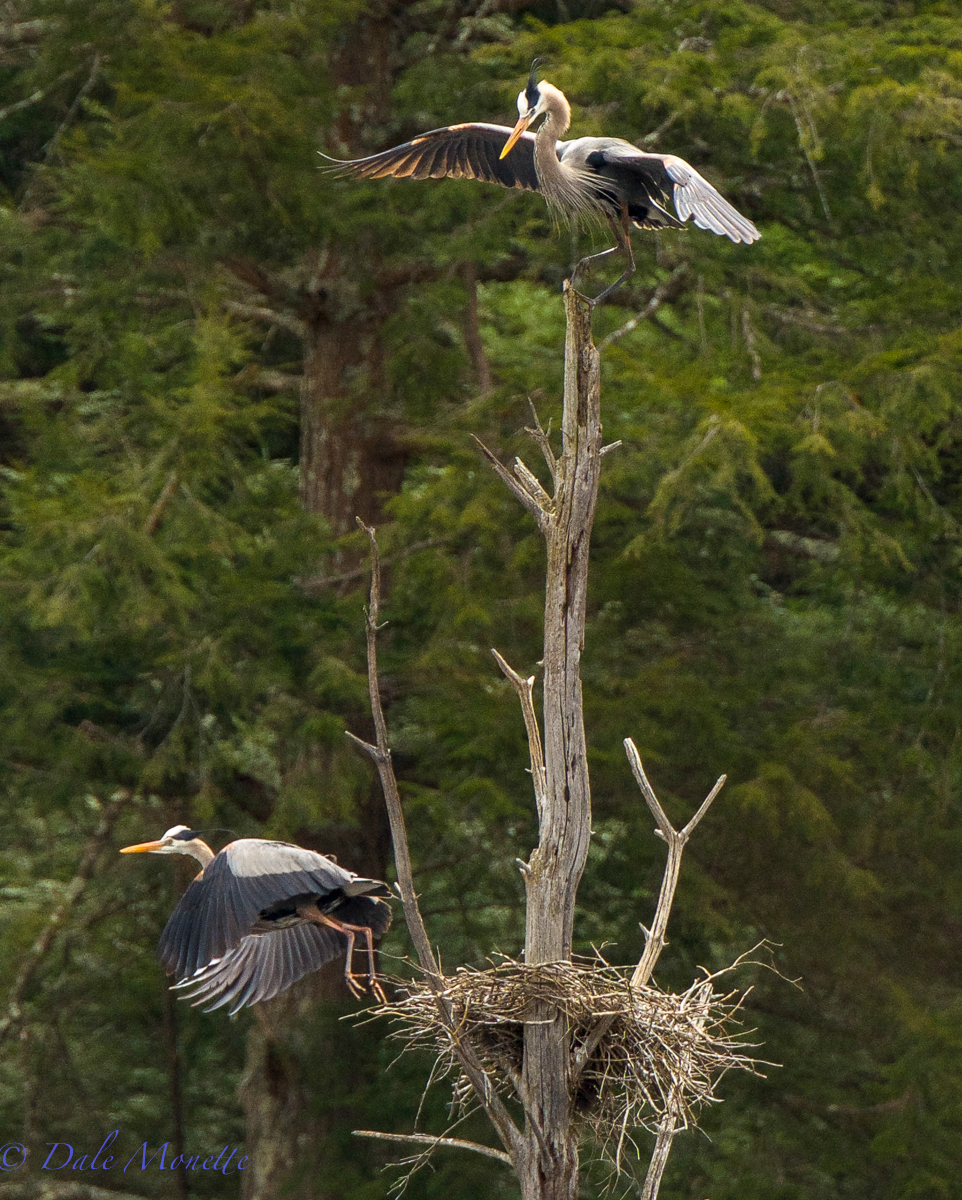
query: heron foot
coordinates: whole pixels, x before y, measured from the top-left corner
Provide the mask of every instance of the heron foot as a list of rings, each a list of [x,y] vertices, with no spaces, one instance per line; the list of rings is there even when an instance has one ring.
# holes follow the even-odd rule
[[[358,976],[345,971],[345,981],[349,989],[356,999],[360,1000],[365,998],[367,989],[380,1004],[387,1004],[387,998],[382,986],[376,975]]]
[[[358,981],[358,977],[349,971],[345,973],[345,981],[353,996],[359,1000],[364,998],[364,988]]]

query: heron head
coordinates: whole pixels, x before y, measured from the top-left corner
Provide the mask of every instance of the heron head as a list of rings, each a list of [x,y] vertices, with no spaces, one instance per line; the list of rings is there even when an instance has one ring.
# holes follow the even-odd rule
[[[535,59],[532,65],[527,85],[519,94],[517,100],[519,118],[500,155],[502,159],[506,156],[536,118],[549,113],[555,117],[560,118],[563,128],[567,129],[570,118],[570,109],[565,98],[561,92],[546,81],[537,82],[536,70],[543,63],[544,59]]]
[[[121,849],[120,853],[140,853],[183,854],[192,855],[197,844],[200,840],[198,832],[190,830],[186,825],[176,825],[165,832],[160,839],[153,841],[128,846]]]
[[[533,71],[527,87],[519,93],[517,100],[519,119],[501,153],[500,158],[504,158],[510,151],[535,118],[545,112],[545,105],[540,86],[534,80],[534,75]]]

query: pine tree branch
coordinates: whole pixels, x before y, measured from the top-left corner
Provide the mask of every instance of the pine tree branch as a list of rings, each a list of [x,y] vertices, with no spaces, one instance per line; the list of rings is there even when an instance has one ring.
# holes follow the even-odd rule
[[[644,321],[653,318],[659,307],[664,303],[675,299],[682,289],[681,284],[688,271],[688,265],[682,262],[669,277],[656,287],[645,307],[632,318],[603,339],[598,350],[603,350],[617,340],[633,330]]]
[[[43,927],[23,959],[7,997],[4,1014],[0,1021],[0,1046],[23,1022],[22,1004],[27,990],[51,948],[56,934],[77,904],[92,874],[100,850],[121,812],[131,799],[131,793],[120,791],[103,807],[98,825],[87,841],[75,874],[64,890],[60,901],[50,913]]]

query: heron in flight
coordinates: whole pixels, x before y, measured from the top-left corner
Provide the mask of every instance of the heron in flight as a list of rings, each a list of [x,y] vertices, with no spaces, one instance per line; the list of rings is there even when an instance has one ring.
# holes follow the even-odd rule
[[[183,854],[195,858],[203,868],[181,897],[161,935],[158,952],[163,968],[178,980],[174,985],[205,1012],[229,1005],[231,1016],[245,1006],[273,998],[296,981],[345,953],[345,979],[351,992],[359,998],[364,990],[351,969],[355,939],[360,934],[366,947],[368,969],[365,979],[372,993],[383,1002],[385,996],[376,975],[373,938],[381,936],[390,925],[391,913],[385,899],[393,894],[385,882],[360,877],[318,853],[287,843],[260,839],[239,839],[215,854],[196,832],[179,824],[166,831],[160,839],[122,848],[121,853]]]
[[[741,214],[689,164],[677,156],[644,152],[624,139],[585,137],[569,141],[559,140],[571,125],[571,110],[564,93],[546,81],[536,82],[536,59],[526,88],[517,96],[519,118],[513,129],[493,124],[463,123],[427,132],[409,142],[368,157],[351,160],[330,160],[332,173],[359,179],[394,178],[470,178],[514,188],[541,192],[554,216],[570,221],[583,217],[607,221],[618,244],[580,261],[572,278],[587,264],[622,250],[629,263],[622,276],[593,300],[596,304],[624,283],[636,270],[630,239],[631,226],[644,229],[682,228],[689,219],[698,227],[729,238],[736,243],[752,243],[762,235],[753,223]],[[541,116],[545,118],[535,134],[528,129]]]

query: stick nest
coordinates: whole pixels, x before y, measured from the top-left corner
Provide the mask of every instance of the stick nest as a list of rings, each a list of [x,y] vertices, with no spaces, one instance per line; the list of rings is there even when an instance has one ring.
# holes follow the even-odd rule
[[[377,1010],[395,1021],[393,1036],[412,1048],[427,1048],[439,1056],[433,1076],[452,1075],[455,1106],[463,1110],[471,1105],[473,1092],[459,1064],[456,1046],[467,1049],[487,1073],[496,1091],[519,1094],[525,1023],[563,1018],[570,1032],[573,1112],[583,1129],[594,1134],[605,1155],[618,1167],[632,1129],[656,1130],[665,1117],[673,1117],[677,1130],[697,1124],[694,1116],[703,1105],[717,1101],[715,1090],[726,1071],[735,1068],[760,1073],[737,1017],[744,995],[715,991],[718,974],[701,980],[679,995],[648,986],[630,987],[631,968],[614,967],[603,961],[581,960],[530,966],[508,959],[488,969],[463,968],[443,979],[440,999],[425,981],[395,980],[398,990],[393,1000]]]

